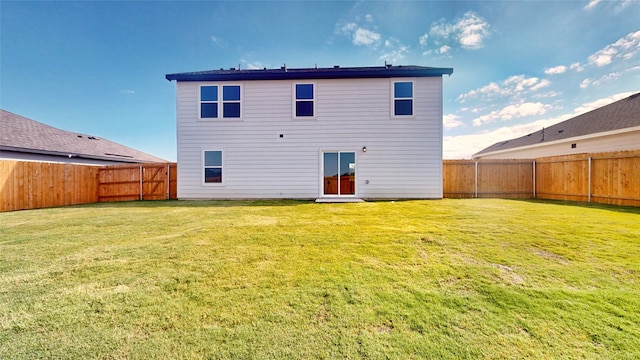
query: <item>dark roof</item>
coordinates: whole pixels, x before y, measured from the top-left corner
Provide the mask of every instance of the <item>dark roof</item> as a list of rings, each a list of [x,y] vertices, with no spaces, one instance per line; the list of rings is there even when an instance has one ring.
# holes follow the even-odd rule
[[[628,97],[559,123],[524,136],[496,143],[473,155],[475,156],[498,151],[526,146],[545,143],[582,136],[618,130],[633,127],[640,126],[640,93],[636,93]]]
[[[166,160],[151,155],[99,137],[61,130],[7,111],[0,109],[0,150],[70,157],[74,157],[121,162],[141,163],[146,162],[166,162]]]
[[[186,81],[228,81],[251,80],[282,80],[293,79],[297,80],[318,79],[363,78],[417,77],[432,77],[441,76],[445,74],[451,75],[453,72],[453,68],[442,68],[415,66],[414,65],[400,66],[385,65],[376,67],[341,67],[337,66],[330,68],[288,68],[284,66],[278,69],[256,69],[242,70],[233,68],[226,70],[225,69],[193,72],[170,74],[165,75],[167,80]]]

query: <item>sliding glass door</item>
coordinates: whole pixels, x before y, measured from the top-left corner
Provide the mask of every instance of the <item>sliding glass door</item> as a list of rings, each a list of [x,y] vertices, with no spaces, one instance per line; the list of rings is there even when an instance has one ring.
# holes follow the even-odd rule
[[[323,195],[355,195],[355,173],[356,169],[355,162],[355,152],[323,152],[323,162],[324,166],[323,173]]]

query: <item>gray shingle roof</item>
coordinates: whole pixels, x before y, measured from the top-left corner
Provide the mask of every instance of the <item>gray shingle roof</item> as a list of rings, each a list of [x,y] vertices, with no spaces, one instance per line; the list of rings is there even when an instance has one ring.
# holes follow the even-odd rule
[[[157,157],[99,137],[61,130],[10,112],[0,109],[0,150],[63,156],[68,157],[69,155],[82,158],[136,163],[149,162],[166,162],[166,160]]]
[[[473,155],[475,156],[498,151],[532,145],[545,143],[582,136],[640,126],[640,93],[636,93],[628,97],[607,105],[530,134],[521,137],[499,142],[492,145]]]

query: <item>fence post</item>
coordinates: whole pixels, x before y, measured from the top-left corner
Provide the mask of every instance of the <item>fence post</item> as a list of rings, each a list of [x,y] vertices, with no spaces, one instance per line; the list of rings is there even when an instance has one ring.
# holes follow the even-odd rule
[[[140,165],[139,175],[139,184],[140,196],[140,200],[143,200],[143,165]]]
[[[590,204],[591,200],[591,192],[592,194],[591,187],[592,167],[592,157],[589,157],[588,160],[588,201]]]
[[[167,192],[167,198],[165,199],[169,200],[170,198],[170,165],[171,164],[167,163],[167,171],[166,176],[167,182],[166,180]]]
[[[475,198],[478,198],[478,161],[475,161],[475,182],[474,186]]]
[[[532,165],[533,165],[533,172],[532,170],[533,176],[533,181],[532,185],[533,189],[533,199],[536,199],[536,162],[534,158]]]

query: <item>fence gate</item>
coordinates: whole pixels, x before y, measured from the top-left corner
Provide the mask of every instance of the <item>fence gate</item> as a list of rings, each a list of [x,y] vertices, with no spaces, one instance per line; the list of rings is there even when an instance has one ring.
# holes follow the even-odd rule
[[[175,164],[165,164],[148,164],[117,166],[108,166],[100,169],[98,176],[98,202],[142,200],[154,200],[175,199],[176,172],[176,168]]]
[[[160,200],[169,198],[168,193],[169,186],[168,165],[164,164],[159,164],[157,165],[144,165],[142,169],[143,171],[142,189],[141,200]]]

